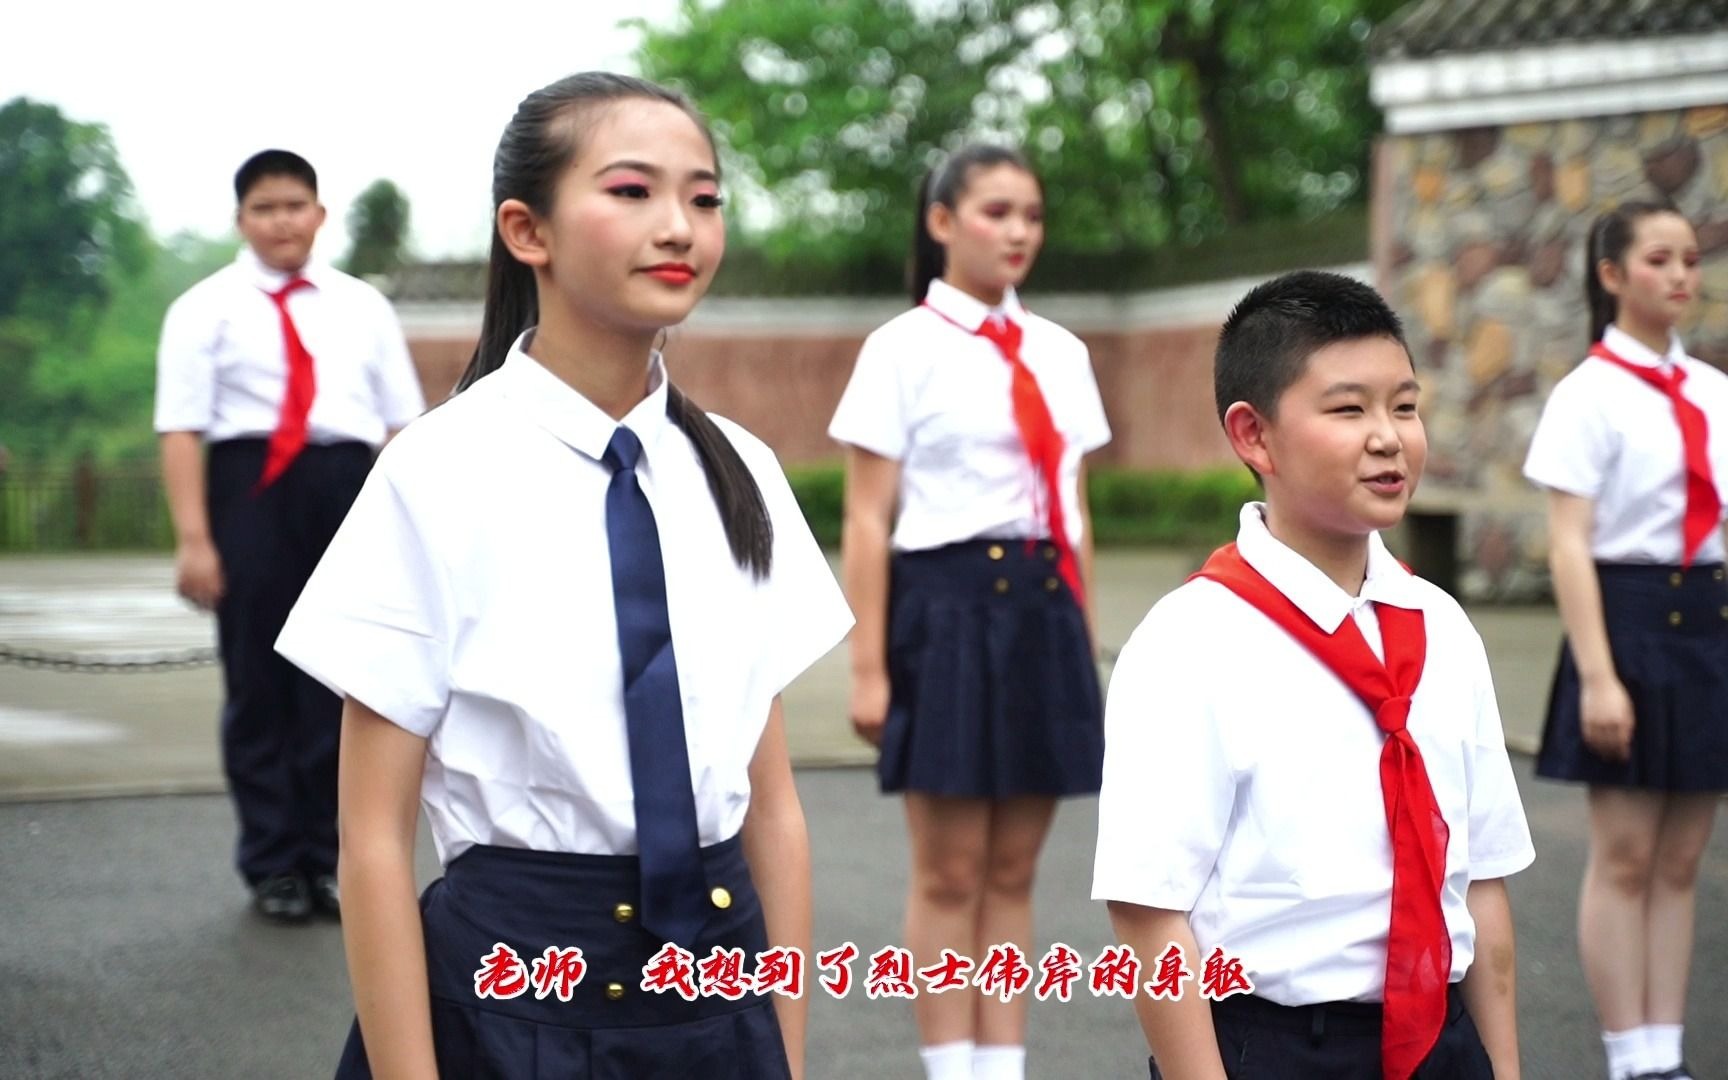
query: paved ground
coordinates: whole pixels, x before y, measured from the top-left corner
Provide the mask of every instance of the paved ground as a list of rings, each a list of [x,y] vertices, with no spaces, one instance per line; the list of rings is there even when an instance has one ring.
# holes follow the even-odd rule
[[[75,676],[0,664],[0,801],[126,794],[207,793],[224,790],[214,737],[221,678],[214,667],[146,675]],[[153,557],[0,558],[0,644],[88,655],[136,656],[210,645],[214,624],[173,597],[171,561]],[[1492,656],[1510,745],[1533,749],[1559,634],[1558,622],[1549,608],[1489,608],[1475,613]],[[861,764],[872,759],[844,721],[847,686],[845,650],[836,648],[786,693],[790,746],[800,765]],[[1098,568],[1100,633],[1107,648],[1119,648],[1150,605],[1197,567],[1198,559],[1180,554],[1134,551],[1102,553]]]
[[[332,924],[285,930],[251,918],[227,863],[233,824],[223,796],[79,798],[98,793],[220,791],[214,748],[215,674],[210,670],[150,676],[78,676],[0,668],[0,1078],[311,1077],[329,1076],[350,1012],[338,930]],[[865,953],[896,941],[905,883],[904,846],[898,803],[878,796],[867,770],[815,766],[861,758],[844,730],[844,659],[836,652],[787,696],[800,783],[814,841],[818,945],[854,940]],[[1537,866],[1511,883],[1520,938],[1521,1019],[1527,1076],[1571,1080],[1601,1076],[1599,1046],[1572,939],[1576,889],[1584,848],[1581,794],[1573,789],[1533,781],[1523,757],[1514,758],[1540,855]],[[177,647],[208,641],[208,625],[167,598],[168,567],[161,559],[0,560],[0,644],[87,651]],[[1069,1005],[1033,1005],[1030,1074],[1041,1078],[1143,1077],[1143,1051],[1127,1004],[1086,998]],[[909,1006],[818,996],[813,1003],[812,1078],[917,1078]],[[1042,861],[1038,903],[1040,948],[1060,939],[1091,960],[1110,939],[1102,907],[1087,901],[1096,807],[1086,799],[1064,808]],[[1704,866],[1688,1048],[1700,1077],[1728,1076],[1728,1029],[1720,1022],[1728,983],[1728,832],[1720,829]],[[1539,608],[1476,612],[1494,660],[1510,743],[1526,746],[1534,733],[1558,629],[1551,612]],[[1146,606],[1190,569],[1186,557],[1108,553],[1100,565],[1101,622],[1106,645],[1118,646]],[[437,872],[428,844],[422,843],[421,877]]]

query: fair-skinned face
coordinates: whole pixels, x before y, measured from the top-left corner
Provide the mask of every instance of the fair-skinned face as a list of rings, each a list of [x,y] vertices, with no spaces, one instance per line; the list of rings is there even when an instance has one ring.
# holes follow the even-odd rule
[[[248,245],[263,263],[278,271],[292,273],[301,270],[308,262],[316,235],[325,220],[326,213],[310,186],[300,179],[284,175],[264,176],[254,183],[241,201],[236,214],[237,228]]]
[[[953,209],[936,202],[928,208],[926,222],[932,237],[947,250],[944,281],[991,305],[999,304],[1006,288],[1019,286],[1028,275],[1044,240],[1044,209],[1042,188],[1035,177],[1011,163],[972,168]]]
[[[1616,323],[1635,336],[1665,339],[1700,289],[1700,253],[1695,232],[1688,221],[1675,213],[1659,213],[1646,216],[1634,222],[1631,241],[1621,261],[1602,260],[1597,269],[1602,286],[1617,299]]]
[[[716,161],[708,140],[691,116],[667,102],[630,99],[602,107],[583,131],[578,155],[557,182],[550,213],[543,218],[519,200],[507,200],[497,209],[500,234],[518,260],[536,269],[543,319],[553,304],[561,305],[572,321],[614,333],[650,335],[684,320],[708,288],[724,253],[725,237]]]
[[[1313,352],[1302,375],[1278,397],[1275,417],[1265,417],[1246,402],[1235,402],[1226,413],[1225,429],[1238,455],[1264,479],[1270,528],[1275,536],[1320,565],[1328,554],[1357,552],[1370,533],[1389,528],[1402,519],[1425,465],[1427,442],[1417,407],[1419,389],[1406,348],[1391,338],[1371,337],[1335,342]]]

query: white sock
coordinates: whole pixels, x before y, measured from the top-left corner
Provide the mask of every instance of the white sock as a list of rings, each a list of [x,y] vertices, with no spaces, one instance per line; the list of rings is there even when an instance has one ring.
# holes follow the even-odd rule
[[[973,1080],[973,1070],[972,1057],[975,1043],[971,1040],[962,1040],[937,1045],[921,1047],[919,1051],[925,1070],[927,1080]]]
[[[1682,1042],[1683,1024],[1649,1024],[1642,1028],[1644,1035],[1646,1068],[1652,1071],[1664,1071],[1678,1067],[1682,1061]]]
[[[1025,1067],[1026,1051],[1023,1045],[982,1045],[975,1048],[972,1055],[972,1075],[975,1080],[1025,1080]]]
[[[1634,1028],[1623,1031],[1602,1033],[1602,1040],[1606,1054],[1610,1080],[1627,1080],[1640,1071],[1646,1071],[1643,1061],[1645,1044],[1643,1028]]]

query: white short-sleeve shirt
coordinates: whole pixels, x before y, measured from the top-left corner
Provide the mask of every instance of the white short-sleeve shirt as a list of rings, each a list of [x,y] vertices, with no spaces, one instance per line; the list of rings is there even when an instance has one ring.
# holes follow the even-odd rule
[[[276,644],[279,652],[336,692],[356,699],[429,743],[421,798],[444,863],[476,843],[577,853],[630,854],[636,850],[634,807],[604,505],[611,472],[600,462],[617,422],[522,351],[520,341],[501,368],[418,421],[386,447],[351,512],[307,585]],[[701,843],[717,844],[740,830],[751,794],[748,773],[774,697],[847,633],[852,616],[769,448],[735,424],[715,417],[760,486],[775,532],[770,577],[759,581],[734,562],[704,471],[689,438],[667,417],[665,372],[655,357],[652,393],[623,419],[644,444],[637,475],[657,518]]]
[[[1378,772],[1384,738],[1363,702],[1300,643],[1257,609],[1218,582],[1196,578],[1161,599],[1135,631],[1117,660],[1107,698],[1105,760],[1092,897],[1186,912],[1203,956],[1216,947],[1242,960],[1258,994],[1283,1005],[1383,998],[1393,861]],[[1535,854],[1505,747],[1484,646],[1462,610],[1447,593],[1405,571],[1374,536],[1361,595],[1353,597],[1268,532],[1258,503],[1243,510],[1237,547],[1245,560],[1328,633],[1353,616],[1377,655],[1383,648],[1373,602],[1422,610],[1427,640],[1426,662],[1408,721],[1450,832],[1442,905],[1452,944],[1452,982],[1462,978],[1473,958],[1475,927],[1464,900],[1470,881],[1507,876],[1531,864]]]
[[[1590,550],[1599,562],[1676,565],[1683,560],[1686,489],[1684,448],[1673,406],[1665,393],[1611,363],[1589,356],[1557,383],[1544,408],[1524,462],[1524,476],[1539,486],[1587,498],[1595,504]],[[1672,336],[1667,352],[1659,355],[1611,324],[1601,339],[1608,349],[1630,363],[1659,369],[1677,365],[1686,372],[1681,393],[1704,412],[1709,424],[1708,451],[1720,497],[1728,509],[1728,375],[1686,354],[1677,336]],[[1694,557],[1700,563],[1723,562],[1725,549],[1719,529],[1707,535]]]
[[[268,294],[280,288],[290,277],[263,264],[251,250],[243,247],[233,263],[193,286],[168,308],[159,345],[154,428],[159,432],[197,431],[211,442],[250,437],[268,437],[277,425],[287,380],[286,349],[279,310]],[[403,428],[425,409],[420,384],[396,316],[388,300],[369,284],[329,266],[313,262],[299,274],[312,284],[291,293],[286,303],[297,333],[313,359],[317,390],[308,418],[308,440],[314,444],[353,440],[381,446],[388,431]]]
[[[894,550],[916,551],[977,538],[1047,537],[1049,527],[1039,509],[1045,497],[1016,424],[1011,403],[1012,369],[994,344],[976,333],[993,309],[940,279],[931,283],[924,306],[907,311],[868,335],[827,433],[836,440],[901,462],[898,515],[892,539]],[[1070,544],[1081,544],[1083,525],[1077,498],[1082,456],[1108,443],[1110,432],[1085,343],[1057,324],[1027,312],[1010,288],[999,312],[1023,326],[1022,358],[1037,381],[1065,445],[1058,485]]]

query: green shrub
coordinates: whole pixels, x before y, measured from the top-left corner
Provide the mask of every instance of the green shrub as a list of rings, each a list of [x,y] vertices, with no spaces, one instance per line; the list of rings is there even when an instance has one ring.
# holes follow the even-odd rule
[[[1087,475],[1095,539],[1098,545],[1190,546],[1223,543],[1236,534],[1238,510],[1244,502],[1258,497],[1258,487],[1245,469],[1235,468],[1188,473],[1096,468]],[[838,545],[843,514],[844,476],[839,465],[806,465],[787,469],[792,490],[817,540],[827,548]]]

